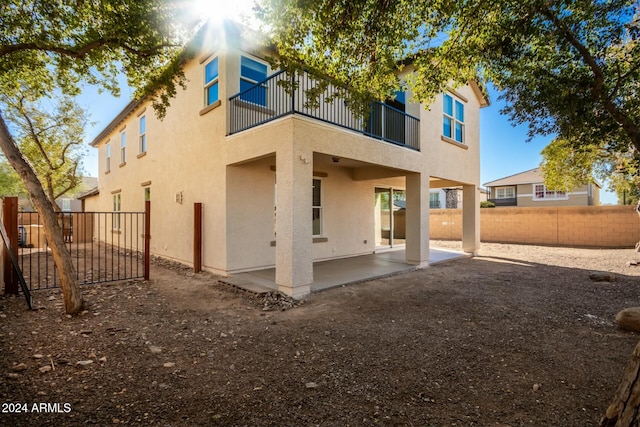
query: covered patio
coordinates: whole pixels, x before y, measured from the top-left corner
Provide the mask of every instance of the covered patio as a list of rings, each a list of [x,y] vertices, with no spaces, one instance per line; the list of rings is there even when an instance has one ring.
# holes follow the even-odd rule
[[[313,262],[313,281],[310,286],[312,293],[338,286],[366,281],[417,270],[416,266],[406,262],[405,249],[396,249],[364,255],[325,261]],[[235,274],[220,279],[220,281],[254,293],[260,293],[279,290],[275,280],[275,268],[267,269]],[[452,250],[429,248],[429,264],[431,265],[471,256],[471,254]]]

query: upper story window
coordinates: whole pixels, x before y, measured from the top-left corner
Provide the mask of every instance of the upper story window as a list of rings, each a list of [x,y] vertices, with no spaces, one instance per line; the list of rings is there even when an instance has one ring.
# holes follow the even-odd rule
[[[465,143],[464,116],[464,104],[459,100],[448,94],[443,94],[443,136],[460,143]]]
[[[108,144],[106,146],[106,157],[105,172],[110,172],[111,160],[111,146],[112,145]]]
[[[534,184],[534,200],[547,200],[562,199],[566,199],[569,197],[565,191],[556,191],[548,190],[544,184]]]
[[[205,102],[207,106],[210,105],[219,100],[219,87],[218,80],[219,76],[218,61],[217,57],[205,64]]]
[[[255,104],[263,106],[267,106],[267,89],[266,85],[255,87],[257,83],[263,82],[267,77],[267,65],[245,56],[241,56],[240,79],[240,99]],[[253,88],[252,90],[248,91],[246,90]]]
[[[515,198],[515,188],[513,187],[498,187],[500,188],[496,188],[496,194],[495,192],[496,199],[508,199]]]
[[[139,145],[140,153],[145,153],[146,151],[146,116],[142,116],[139,120]]]
[[[121,153],[120,151],[121,159],[121,164],[127,163],[126,162],[126,134],[127,133],[123,132],[121,134]]]

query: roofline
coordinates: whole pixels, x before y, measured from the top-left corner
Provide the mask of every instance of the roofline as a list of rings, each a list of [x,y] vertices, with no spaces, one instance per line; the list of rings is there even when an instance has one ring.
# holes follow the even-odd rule
[[[113,129],[139,106],[147,98],[145,97],[138,100],[133,100],[107,125],[94,139],[90,144],[92,147],[96,147]]]
[[[519,175],[534,171],[535,169],[539,169],[539,166],[528,170],[517,173],[504,177],[496,179],[487,183],[481,184],[486,187],[490,187],[492,186],[491,184],[495,182],[503,180]]]
[[[77,196],[76,199],[81,200],[82,200],[89,197],[95,196],[99,194],[99,188],[97,187],[95,187]]]

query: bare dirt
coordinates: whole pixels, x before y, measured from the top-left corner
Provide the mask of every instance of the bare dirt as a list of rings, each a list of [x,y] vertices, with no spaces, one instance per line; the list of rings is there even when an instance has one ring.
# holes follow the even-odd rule
[[[120,282],[82,287],[88,304],[84,314],[71,318],[63,314],[61,294],[56,290],[34,292],[38,311],[28,311],[23,298],[8,296],[0,298],[0,426],[82,426],[87,425],[188,426],[596,426],[613,395],[640,335],[618,330],[613,316],[624,307],[639,306],[640,268],[626,265],[637,257],[633,250],[595,250],[495,244],[483,244],[481,256],[438,265],[427,269],[321,292],[282,312],[288,301],[277,301],[265,312],[263,299],[218,283],[215,276],[206,273],[194,274],[182,267],[153,265],[151,282]],[[615,272],[615,282],[593,282],[589,276],[594,271]],[[456,243],[435,242],[450,247]]]

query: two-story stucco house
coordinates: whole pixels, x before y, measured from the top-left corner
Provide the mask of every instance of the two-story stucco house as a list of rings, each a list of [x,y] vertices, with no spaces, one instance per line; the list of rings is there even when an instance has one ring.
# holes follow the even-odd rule
[[[587,183],[572,191],[561,191],[546,188],[540,168],[535,168],[530,170],[493,181],[483,184],[490,192],[488,201],[494,202],[496,206],[540,207],[549,206],[591,206],[600,204],[599,197],[600,186],[596,183]]]
[[[271,68],[265,57],[274,53],[242,36],[231,26],[227,28],[209,28],[194,58],[184,63],[188,89],[178,92],[162,121],[157,119],[148,100],[132,101],[90,144],[99,151],[99,193],[86,201],[86,210],[141,211],[147,199],[152,204],[151,251],[156,255],[191,265],[193,258],[193,203],[203,203],[203,269],[224,275],[275,267],[275,280],[280,291],[298,298],[309,293],[314,274],[314,262],[360,255],[400,246],[406,249],[406,262],[425,267],[429,261],[429,188],[460,186],[464,195],[464,251],[473,253],[479,248],[479,110],[489,102],[475,83],[441,94],[429,107],[412,101],[411,93],[401,93],[391,102],[374,104],[366,120],[351,111],[345,99],[328,100],[330,85],[317,106],[309,105],[306,91],[318,81],[307,73],[291,75]],[[403,211],[402,225],[395,213]]]

